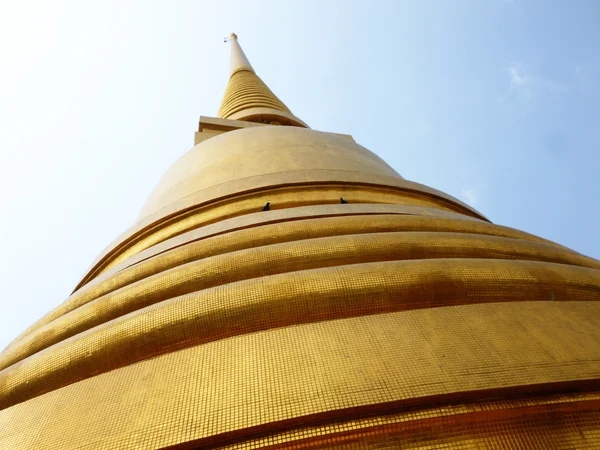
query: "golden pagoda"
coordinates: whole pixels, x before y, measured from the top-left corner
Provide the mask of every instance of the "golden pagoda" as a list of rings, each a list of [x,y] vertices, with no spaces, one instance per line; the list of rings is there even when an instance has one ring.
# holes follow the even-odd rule
[[[136,223],[103,251],[68,299],[12,341],[0,356],[0,449],[313,448],[515,448],[600,448],[600,262],[534,235],[491,223],[477,211],[452,196],[404,178],[350,136],[309,129],[258,77],[232,34],[231,74],[217,118],[201,117],[194,147],[168,170],[150,196]]]

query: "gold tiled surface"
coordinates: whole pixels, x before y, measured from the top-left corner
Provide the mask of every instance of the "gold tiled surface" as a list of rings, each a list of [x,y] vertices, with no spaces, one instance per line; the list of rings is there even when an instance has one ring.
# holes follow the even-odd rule
[[[452,400],[454,394],[463,392],[472,401],[483,400],[494,391],[501,390],[506,398],[514,389],[521,395],[547,391],[556,382],[561,389],[591,387],[590,381],[600,377],[600,304],[596,302],[520,302],[484,304],[415,310],[320,322],[247,334],[175,351],[90,378],[0,411],[0,448],[62,449],[67,448],[158,448],[235,432],[238,440],[254,437],[256,427],[277,430],[278,424],[292,420],[296,429],[311,423],[314,417],[336,411],[336,420],[353,419],[358,408],[369,408],[394,402],[413,406],[440,397]],[[512,422],[505,417],[503,430],[517,437],[505,441],[507,447],[519,448],[518,433],[534,428],[543,422]],[[582,417],[570,417],[566,423],[572,429],[585,422]],[[469,436],[466,428],[459,428],[464,436]],[[494,434],[489,426],[486,436]],[[580,416],[587,411],[583,404]]]
[[[183,218],[185,214],[202,206],[234,197],[272,189],[278,186],[305,185],[324,185],[333,183],[337,186],[343,185],[354,186],[358,185],[375,187],[382,186],[426,198],[432,197],[439,203],[452,210],[480,219],[487,220],[483,215],[461,201],[439,191],[421,184],[405,180],[398,176],[379,175],[349,170],[323,170],[294,170],[247,177],[222,183],[197,191],[167,205],[159,205],[151,214],[141,216],[140,220],[118,237],[102,251],[90,269],[91,272],[104,258],[118,250],[122,244],[135,239],[149,230],[162,227],[176,217]],[[78,287],[89,280],[85,276]],[[338,201],[338,197],[327,201],[334,203]],[[348,198],[352,203],[356,204],[354,199]],[[197,175],[196,179],[204,177]],[[377,204],[366,205],[371,206],[377,206]]]
[[[371,216],[318,218],[301,221],[268,224],[261,227],[238,230],[224,235],[215,235],[202,240],[208,230],[201,233],[193,233],[152,249],[153,253],[139,254],[142,259],[133,259],[130,266],[119,272],[108,273],[76,292],[66,301],[24,332],[11,346],[34,331],[67,313],[101,296],[158,273],[198,260],[235,251],[275,244],[331,236],[370,232],[379,233],[400,230],[404,231],[392,245],[405,247],[404,256],[400,253],[381,254],[380,259],[413,259],[431,257],[458,257],[515,258],[541,260],[567,263],[600,269],[600,262],[554,244],[543,244],[543,240],[512,229],[477,221],[409,216],[390,216],[378,215]],[[450,232],[471,233],[540,241],[528,247],[527,242],[497,241],[496,246],[493,239],[486,244],[483,236],[453,236]],[[439,247],[446,237],[457,240],[454,245],[462,248],[455,248],[454,253],[444,253]],[[477,244],[470,249],[470,242],[464,242],[472,237]],[[441,235],[433,235],[426,230],[448,233]],[[350,246],[348,257],[357,251]],[[359,262],[360,257],[344,263]],[[417,235],[414,230],[422,230]],[[514,250],[515,245],[522,250]],[[312,268],[307,260],[307,268]]]
[[[243,445],[233,445],[229,447],[238,449],[265,448],[270,450],[291,449],[479,449],[591,449],[600,447],[600,407],[598,402],[589,402],[589,404],[581,404],[523,408],[516,410],[466,414],[455,417],[432,418],[416,420],[412,423],[387,424],[364,429],[332,433],[337,427],[331,426],[329,430],[318,430],[324,434],[304,437],[300,433],[294,437],[301,442],[274,443],[268,446],[254,447]],[[177,446],[178,449],[198,447]]]
[[[268,214],[256,213],[219,222],[175,236],[138,253],[124,261],[112,267],[75,292],[83,291],[109,279],[130,267],[157,255],[192,242],[218,236],[222,237],[224,247],[228,248],[229,239],[234,236],[224,234],[255,228],[252,233],[256,236],[257,244],[279,242],[281,231],[286,232],[290,229],[293,236],[302,236],[296,229],[301,228],[306,236],[315,237],[384,231],[433,231],[471,233],[514,238],[542,243],[564,249],[568,248],[552,242],[511,228],[494,225],[454,213],[430,208],[399,205],[345,205],[341,208],[336,205],[324,205],[317,207],[294,208],[286,210],[272,211]],[[255,229],[258,227],[278,224],[278,228]],[[306,215],[298,215],[296,210],[305,209]],[[276,232],[276,237],[269,234],[264,237],[263,233]],[[393,217],[394,225],[385,224]],[[410,214],[418,214],[418,216],[406,216]],[[437,214],[428,214],[435,210]]]
[[[291,429],[278,433],[267,433],[264,437],[236,442],[235,435],[231,437],[232,444],[218,447],[230,450],[236,449],[247,450],[262,448],[275,449],[358,448],[489,448],[493,449],[510,448],[534,448],[539,449],[560,448],[569,449],[594,448],[600,445],[600,393],[571,393],[510,400],[447,405],[431,407],[425,405],[406,408],[407,412],[393,413],[395,405],[389,405],[386,410],[393,412],[384,415],[386,408],[381,409],[370,417]],[[364,412],[357,412],[357,416],[369,416]],[[437,402],[443,403],[443,399],[438,397]]]
[[[576,301],[597,302],[600,296],[600,271],[576,266],[529,261],[470,259],[432,259],[355,264],[270,275],[222,285],[163,301],[118,318],[63,341],[0,371],[0,407],[5,407],[90,376],[166,352],[236,335],[271,328],[344,317],[393,311],[487,302],[552,301],[556,303]],[[145,291],[146,295],[163,285],[166,290],[195,278],[191,273],[175,271]],[[224,263],[229,269],[200,268],[200,273],[226,278],[237,267]],[[101,315],[121,304],[121,300],[105,303],[97,310],[90,303],[89,315]],[[270,261],[262,246],[249,261]],[[132,294],[127,301],[139,301],[145,297],[143,291]],[[273,261],[273,265],[294,264],[292,257],[289,263]],[[227,254],[225,258],[235,258],[235,254]],[[600,307],[599,303],[589,309]]]
[[[146,215],[193,194],[217,186],[225,186],[229,183],[235,183],[234,194],[252,189],[294,184],[312,184],[352,182],[354,178],[339,178],[342,174],[350,172],[362,175],[353,181],[384,186],[386,181],[380,181],[380,176],[394,178],[392,182],[403,179],[389,165],[374,153],[356,143],[338,135],[293,127],[254,127],[229,132],[210,139],[191,149],[169,168],[153,191],[144,207],[142,215]],[[316,171],[320,174],[316,179],[312,171]]]
[[[224,215],[213,220],[222,220],[235,215],[241,215],[260,210],[266,201],[272,201],[274,208],[338,202],[341,195],[352,203],[408,203],[383,198],[369,200],[360,195],[354,196],[351,189],[390,190],[414,200],[407,202],[415,205],[414,198],[420,199],[426,204],[481,218],[481,214],[453,197],[426,186],[404,180],[380,158],[360,145],[337,135],[293,127],[266,127],[242,129],[222,134],[200,144],[185,155],[170,168],[151,195],[140,216],[140,221],[120,237],[100,257],[113,256],[154,230],[172,224],[174,216],[178,215],[177,222],[183,222],[192,209],[199,214],[207,208],[229,204],[230,208],[221,211]],[[315,189],[325,186],[332,187],[333,192],[323,198],[300,198],[296,203],[288,196],[273,200],[260,197],[259,193],[291,191],[301,194],[306,189]],[[241,203],[232,209],[231,202],[258,195],[257,201],[250,204]],[[195,225],[201,226],[212,221],[204,221]],[[93,273],[82,281],[88,282]],[[95,262],[94,271],[98,268]]]
[[[413,216],[382,214],[393,211],[400,213],[426,213],[422,207],[406,207],[394,205],[331,205],[316,207],[306,207],[302,213],[297,208],[270,212],[266,214],[258,213],[217,223],[183,234],[143,251],[106,272],[76,292],[66,301],[26,330],[12,344],[59,317],[94,299],[147,277],[183,264],[224,253],[277,243],[331,236],[362,233],[398,231],[429,231],[471,233],[512,238],[543,243],[559,248],[571,255],[573,263],[591,267],[596,267],[597,261],[578,254],[556,244],[517,230],[471,219],[460,220],[458,215],[445,217],[435,216]],[[344,213],[361,215],[328,217],[322,214],[339,214]],[[445,214],[437,209],[437,214]],[[482,256],[495,256],[491,254]]]
[[[202,258],[156,274],[93,300],[52,321],[0,354],[0,370],[51,345],[113,319],[167,299],[238,281],[277,274],[317,268],[382,261],[451,258],[488,258],[528,260],[577,265],[600,269],[600,262],[566,250],[543,244],[508,238],[460,233],[416,232],[389,232],[322,237],[260,246],[213,256],[207,254]],[[538,268],[530,269],[538,284],[537,291],[550,290],[558,300],[579,299],[571,286],[583,286],[586,291],[590,283],[600,283],[600,271],[578,274],[581,278],[572,277],[562,286],[557,286],[548,279],[569,271],[557,271],[552,268]],[[174,250],[169,256],[182,261],[202,253],[195,249],[181,247]],[[474,270],[499,270],[486,262],[480,262]],[[522,291],[519,298],[534,300],[532,294]],[[432,286],[439,281],[433,273],[429,280]],[[447,296],[465,294],[459,291],[445,294]],[[366,286],[377,292],[378,287],[373,287],[365,280]],[[515,271],[520,267],[513,265],[505,266]],[[449,271],[447,277],[461,278]],[[166,255],[147,262],[158,262]],[[483,282],[486,276],[473,278]],[[565,296],[562,292],[571,288],[571,292]],[[512,294],[505,294],[508,302]],[[600,295],[600,286],[594,292]],[[397,301],[403,301],[399,292]],[[549,298],[545,292],[541,298]],[[411,266],[406,270],[416,270]]]
[[[477,233],[511,237],[558,245],[532,235],[508,228],[496,226],[486,223],[479,226],[471,225],[477,220],[437,209],[399,205],[320,205],[271,211],[267,214],[255,213],[222,221],[182,234],[153,246],[112,267],[73,293],[69,299],[24,331],[9,347],[21,338],[58,317],[95,298],[143,278],[179,265],[206,257],[251,247],[306,238],[358,233],[401,230],[414,231],[418,229]],[[185,247],[189,252],[185,257],[181,252],[154,259],[151,263],[144,263],[145,260],[178,247],[205,239],[208,241]],[[427,217],[407,218],[403,214],[421,214]],[[464,219],[446,222],[445,218]],[[139,264],[134,270],[126,269]],[[439,218],[432,221],[431,217]],[[184,256],[183,261],[178,256]]]
[[[469,211],[472,216],[487,220],[480,212],[456,198],[431,187],[412,181],[406,180],[399,176],[382,175],[353,170],[331,169],[293,169],[261,175],[254,175],[239,179],[233,179],[198,189],[194,186],[190,187],[190,192],[180,198],[164,198],[161,191],[149,199],[148,208],[139,216],[139,220],[130,230],[126,230],[122,237],[126,236],[159,220],[195,206],[235,195],[243,194],[272,188],[278,186],[305,185],[319,185],[335,183],[339,185],[360,185],[383,186],[433,197],[458,206],[465,211]],[[176,187],[168,188],[169,194]]]
[[[436,207],[444,210],[453,211],[452,207],[441,204],[442,202],[433,198],[426,198],[416,194],[382,188],[347,186],[324,186],[314,187],[303,187],[279,188],[271,191],[242,195],[231,199],[200,207],[152,227],[120,245],[100,263],[95,268],[87,278],[94,277],[113,266],[151,246],[187,231],[229,218],[243,215],[260,211],[266,203],[270,201],[272,209],[283,209],[298,206],[322,204],[339,204],[341,197],[354,199],[354,203],[379,203]]]
[[[244,215],[227,218],[198,227],[194,227],[189,231],[177,233],[176,237],[198,229],[202,233],[206,230],[218,229],[222,232],[228,231],[233,228],[244,227],[264,222],[286,220],[309,216],[322,217],[336,215],[390,214],[407,214],[439,217],[458,218],[466,220],[480,220],[474,217],[438,208],[412,205],[376,203],[348,204],[342,205],[329,203],[320,205],[296,206],[292,208],[271,210],[267,216],[260,211],[255,211]],[[124,245],[128,245],[139,237],[158,230],[165,226],[169,225],[174,221],[185,218],[186,214],[181,215],[175,214],[163,221],[164,217],[159,218],[149,226],[135,226],[119,237],[103,251],[90,268],[75,290],[86,284],[98,276],[97,272],[105,260],[112,258]],[[114,265],[109,269],[102,272],[103,274],[123,264],[119,263]],[[164,240],[152,246],[160,245]],[[193,209],[187,212],[193,212]]]
[[[169,168],[151,194],[140,215],[140,219],[157,214],[150,222],[154,222],[164,214],[160,210],[167,209],[166,214],[173,214],[180,210],[228,196],[279,186],[302,185],[315,185],[327,183],[373,185],[386,186],[435,197],[461,207],[467,212],[478,214],[472,207],[445,193],[421,184],[405,180],[381,158],[364,147],[339,135],[294,127],[279,127],[265,126],[241,129],[221,134],[205,141],[194,147]]]

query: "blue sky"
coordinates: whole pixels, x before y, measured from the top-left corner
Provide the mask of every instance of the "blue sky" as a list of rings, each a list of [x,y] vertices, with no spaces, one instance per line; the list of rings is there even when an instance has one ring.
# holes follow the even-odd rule
[[[215,115],[227,81],[229,49],[222,39],[234,30],[257,72],[292,111],[315,129],[352,134],[358,142],[380,155],[406,178],[437,188],[472,204],[495,223],[518,228],[558,242],[590,256],[600,258],[599,222],[600,174],[600,3],[594,1],[473,0],[469,1],[218,1],[37,2],[0,0],[0,188],[3,193],[0,225],[3,253],[0,263],[3,283],[0,347],[5,345],[23,329],[65,299],[98,253],[132,223],[161,174],[191,146],[199,115]]]

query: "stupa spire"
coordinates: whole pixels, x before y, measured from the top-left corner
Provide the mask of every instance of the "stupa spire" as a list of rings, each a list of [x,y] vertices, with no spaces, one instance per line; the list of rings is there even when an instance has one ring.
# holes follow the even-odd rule
[[[241,70],[245,70],[255,72],[240,45],[237,39],[237,35],[233,32],[230,36],[231,48],[231,71],[230,75],[232,75],[236,72]]]
[[[58,449],[325,448],[423,448],[600,449],[600,262],[540,237],[491,223],[473,208],[438,190],[403,178],[380,157],[355,142],[351,136],[302,128],[282,102],[261,82],[234,39],[232,47],[234,65],[224,101],[223,118],[200,116],[197,144],[171,166],[151,194],[138,220],[99,255],[72,295],[23,332],[0,356],[0,450]]]
[[[230,36],[231,48],[231,69],[230,78],[224,94],[218,116],[222,118],[255,122],[267,123],[277,125],[284,125],[308,127],[305,123],[292,114],[290,110],[268,87],[255,72],[239,43],[236,34],[232,32]]]

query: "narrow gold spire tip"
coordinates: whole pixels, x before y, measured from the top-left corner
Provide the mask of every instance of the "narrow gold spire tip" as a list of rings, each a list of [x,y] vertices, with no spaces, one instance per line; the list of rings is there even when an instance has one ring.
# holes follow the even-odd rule
[[[257,75],[241,47],[236,34],[232,32],[230,36],[231,50],[231,65],[230,78],[218,113],[218,117],[248,121],[307,127],[302,121],[293,115],[289,109],[268,87]]]

